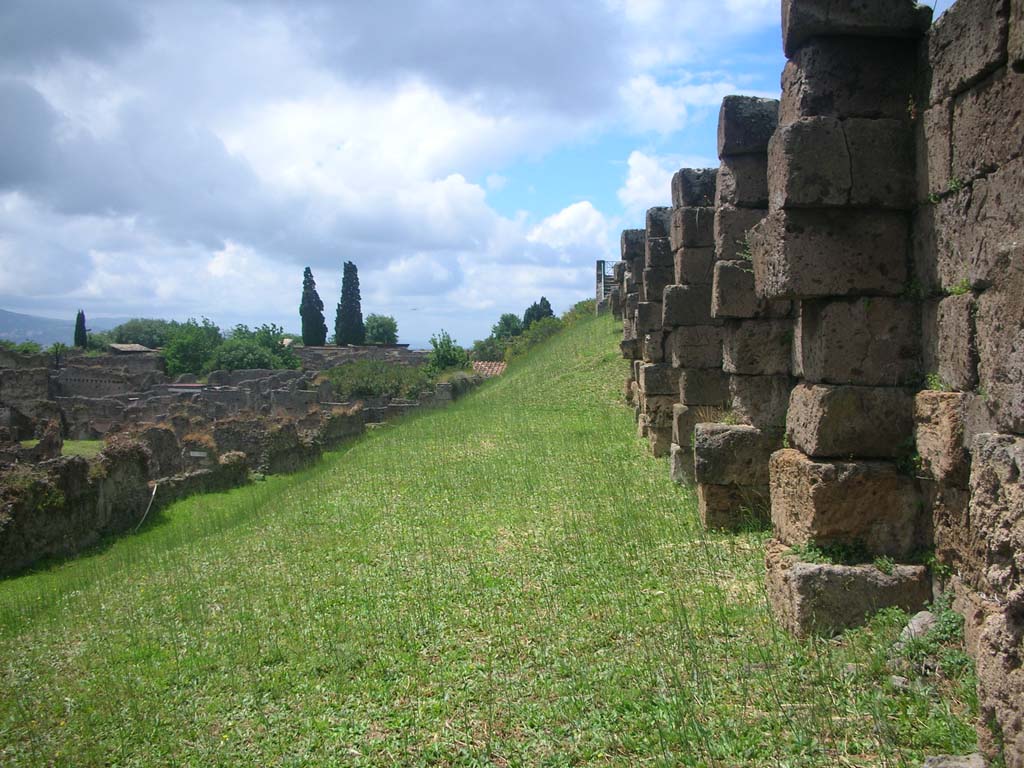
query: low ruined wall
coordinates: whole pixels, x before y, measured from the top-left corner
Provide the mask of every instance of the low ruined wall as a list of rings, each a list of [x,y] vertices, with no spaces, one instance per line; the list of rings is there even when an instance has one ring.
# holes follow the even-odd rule
[[[426,364],[429,350],[414,350],[402,345],[386,346],[374,346],[316,347],[298,347],[293,350],[300,359],[304,370],[313,371],[327,370],[349,362],[368,360],[380,361],[413,366],[420,366]]]
[[[626,392],[653,453],[665,454],[664,410],[671,409],[670,475],[696,487],[702,518],[708,527],[732,527],[750,520],[751,495],[767,492],[774,538],[768,547],[766,587],[779,623],[798,634],[840,632],[888,605],[916,611],[938,590],[952,589],[978,666],[981,746],[1013,768],[1024,766],[1024,490],[1024,155],[1024,0],[960,0],[932,26],[930,9],[902,0],[839,4],[825,0],[783,0],[783,38],[787,60],[774,130],[765,138],[755,100],[727,97],[719,121],[719,169],[682,169],[671,185],[673,208],[650,209],[645,230],[623,231],[618,294],[611,303],[623,320],[622,354],[632,362]],[[853,561],[802,562],[805,547],[832,548]],[[705,229],[709,193],[713,195],[714,232]],[[873,561],[877,556],[895,561],[883,572]],[[939,569],[921,565],[932,550]],[[710,279],[704,267],[711,244]]]
[[[41,400],[49,400],[51,388],[49,370],[45,368],[1,368],[0,373],[0,404],[11,406],[17,406]]]

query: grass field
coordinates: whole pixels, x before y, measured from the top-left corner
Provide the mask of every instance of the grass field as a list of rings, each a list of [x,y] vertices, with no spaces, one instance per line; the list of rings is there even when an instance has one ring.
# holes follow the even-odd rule
[[[63,442],[62,455],[67,456],[71,456],[75,455],[87,458],[92,458],[99,454],[103,447],[103,441],[99,440],[66,440]],[[21,443],[22,447],[31,448],[38,445],[39,440],[28,440]]]
[[[627,366],[616,354],[616,325],[606,317],[572,327],[463,401],[369,434],[307,472],[178,503],[141,531],[73,561],[0,584],[0,765],[640,766],[919,766],[924,755],[972,750],[973,682],[968,664],[894,688],[890,655],[904,617],[891,612],[838,640],[797,642],[778,631],[766,607],[762,585],[764,533],[702,534],[692,493],[669,483],[666,465],[647,456],[619,394]]]

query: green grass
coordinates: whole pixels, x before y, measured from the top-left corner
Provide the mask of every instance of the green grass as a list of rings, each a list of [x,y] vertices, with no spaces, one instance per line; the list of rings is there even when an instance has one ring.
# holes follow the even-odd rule
[[[920,765],[922,755],[972,750],[973,682],[967,667],[955,677],[922,677],[900,692],[889,685],[891,648],[905,618],[894,611],[838,640],[799,642],[778,631],[765,605],[762,532],[705,535],[697,524],[694,495],[669,483],[666,465],[647,456],[619,394],[627,366],[616,354],[615,324],[608,317],[580,322],[456,404],[369,434],[307,472],[178,503],[141,531],[76,560],[0,584],[0,765],[622,766],[655,765],[734,766]]]
[[[104,444],[102,440],[81,440],[77,441],[65,440],[63,444],[62,455],[67,456],[81,456],[87,458],[91,458],[97,455],[102,451]],[[40,440],[27,440],[21,442],[21,446],[25,448],[31,448],[35,447],[39,444]]]

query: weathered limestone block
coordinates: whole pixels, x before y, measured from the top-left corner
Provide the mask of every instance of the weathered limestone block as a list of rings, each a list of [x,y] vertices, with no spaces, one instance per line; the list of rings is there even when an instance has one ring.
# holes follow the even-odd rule
[[[729,375],[720,370],[708,369],[684,369],[680,377],[680,400],[684,405],[711,406],[727,408],[729,404]]]
[[[774,212],[750,232],[749,238],[753,259],[756,289],[759,296],[770,299],[798,299],[865,294],[884,295],[899,295],[903,293],[907,276],[906,257],[909,222],[905,214],[898,212],[839,210],[789,210]]]
[[[796,327],[794,350],[794,372],[813,383],[848,384],[871,386],[904,386],[914,383],[920,376],[919,315],[916,303],[908,300],[879,297],[847,300],[802,301]]]
[[[1008,49],[1010,61],[1016,71],[1024,71],[1024,3],[1020,0],[1010,0],[1010,16]]]
[[[684,247],[705,247],[714,245],[714,209],[710,207],[686,207],[673,209],[671,222],[670,247],[674,251]]]
[[[791,365],[791,353],[793,334],[793,322],[787,319],[777,320],[763,320],[735,321],[728,324],[723,337],[723,370],[728,373],[746,375],[769,375],[789,374]]]
[[[646,332],[641,339],[641,357],[643,362],[648,363],[663,363],[665,360],[665,345],[666,333],[662,330]]]
[[[907,119],[908,95],[915,91],[916,47],[913,41],[875,38],[833,38],[811,40],[799,49],[785,66],[782,77],[782,95],[780,107],[780,124],[784,125],[803,117],[829,116],[841,119],[851,117]]]
[[[931,510],[935,555],[938,561],[952,568],[954,572],[975,583],[968,572],[974,568],[966,564],[984,562],[984,546],[971,530],[969,514],[970,492],[966,489],[934,482],[924,482],[923,489],[927,507]]]
[[[698,508],[703,526],[707,529],[716,529],[735,530],[748,526],[765,522],[767,518],[767,489],[753,486],[713,485],[697,482]]]
[[[755,97],[731,95],[724,98],[720,110],[718,126],[718,153],[720,157],[750,154],[762,154],[766,151],[768,143],[778,124],[778,115],[779,101]]]
[[[675,255],[674,279],[676,283],[695,285],[709,285],[713,282],[715,255],[715,249],[711,247],[692,247],[679,249]]]
[[[719,421],[724,418],[727,412],[725,408],[713,406],[695,405],[686,405],[678,403],[673,406],[673,432],[672,441],[688,451],[690,455],[690,462],[691,468],[693,463],[692,450],[695,426],[700,423],[711,423]]]
[[[675,280],[675,268],[661,267],[645,269],[643,275],[644,288],[645,294],[655,300],[660,300],[666,287],[673,284]]]
[[[671,184],[671,194],[673,208],[696,207],[708,207],[714,205],[716,183],[718,170],[714,168],[697,169],[683,168],[676,172],[673,176]]]
[[[667,355],[672,365],[677,368],[720,368],[722,363],[722,328],[715,326],[690,326],[677,328],[669,333],[667,341]]]
[[[667,429],[671,430],[673,423],[674,407],[678,402],[678,398],[674,395],[655,395],[645,394],[640,390],[641,394],[640,401],[640,412],[648,427]]]
[[[916,142],[917,194],[919,202],[927,200],[930,196],[944,193],[949,189],[950,183],[952,152],[951,140],[952,132],[952,99],[948,99],[922,111],[916,128],[917,132]]]
[[[855,206],[906,209],[912,207],[915,189],[913,135],[904,122],[896,120],[851,118],[843,121],[830,117],[802,118],[778,129],[769,145],[769,200],[772,209],[811,207]]]
[[[971,293],[950,296],[938,301],[931,301],[923,305],[922,340],[923,368],[928,373],[937,375],[945,387],[964,391],[974,389],[978,381],[978,354],[975,336],[975,299]]]
[[[990,411],[999,429],[1011,432],[1024,432],[1024,264],[1018,259],[999,285],[984,292],[979,298],[976,321],[980,390],[984,395]]]
[[[677,484],[690,486],[695,483],[693,466],[694,462],[692,450],[687,449],[673,442],[670,447],[670,479]]]
[[[965,417],[968,395],[957,392],[943,392],[926,390],[917,394],[914,407],[915,435],[917,450],[922,462],[922,469],[937,482],[943,485],[967,488],[970,470],[970,458],[965,445]]]
[[[769,481],[768,466],[772,453],[781,447],[782,437],[780,431],[765,431],[746,425],[730,425],[718,423],[697,423],[694,432],[695,477],[698,483],[723,486],[762,486],[766,491]]]
[[[644,266],[647,268],[669,268],[673,267],[673,251],[669,237],[647,237],[645,243],[645,253]]]
[[[873,458],[896,458],[908,452],[907,444],[914,430],[914,399],[912,390],[892,387],[833,386],[803,384],[796,385],[791,394],[787,420],[787,434],[791,446],[814,458],[844,457]]]
[[[783,0],[782,9],[783,42],[786,56],[791,58],[806,41],[819,36],[883,38],[918,38],[929,30],[933,11],[910,0],[833,0]]]
[[[646,222],[645,231],[647,239],[656,238],[666,238],[669,236],[671,217],[671,207],[652,207],[646,211]]]
[[[664,458],[670,456],[671,440],[671,426],[658,426],[650,425],[647,432],[647,436],[651,453],[656,458]]]
[[[768,162],[765,154],[749,154],[722,158],[716,190],[715,208],[725,205],[752,208],[768,208]]]
[[[791,315],[792,305],[787,301],[766,301],[758,299],[756,294],[753,267],[751,261],[741,260],[715,262],[712,296],[712,317],[720,318],[751,319],[761,317],[787,317]]]
[[[922,544],[922,524],[919,497],[912,478],[900,473],[892,463],[877,461],[816,461],[794,449],[783,449],[773,454],[770,463],[772,520],[777,537],[786,544],[848,545],[859,542],[873,555],[905,556]]]
[[[793,382],[789,376],[738,376],[734,375],[729,377],[729,388],[731,400],[732,414],[737,421],[763,429],[780,429],[785,427],[787,409]]]
[[[993,735],[978,733],[982,748],[993,754],[1000,744],[1007,768],[1024,768],[1024,719],[1021,712],[1024,695],[1024,666],[1021,661],[1024,647],[1024,617],[1019,604],[995,611],[985,620],[980,632],[977,662],[980,720],[982,724],[991,723],[998,729],[998,739]]]
[[[662,304],[659,302],[645,302],[643,301],[637,304],[636,317],[636,328],[638,335],[648,333],[662,328]]]
[[[752,254],[749,242],[749,232],[767,216],[767,210],[752,208],[740,208],[726,205],[714,210],[714,242],[717,260],[745,260]]]
[[[663,364],[645,364],[640,367],[638,379],[641,391],[648,395],[675,395],[679,387],[680,369],[661,363]]]
[[[1024,135],[1019,129],[1024,119],[1024,74],[1005,69],[998,71],[987,80],[954,99],[952,175],[955,179],[966,181],[995,168],[1021,153],[1024,148]]]
[[[931,79],[930,101],[934,103],[961,91],[1006,63],[1006,43],[1008,27],[1008,4],[1006,0],[960,0],[936,21],[928,36],[928,51]]]
[[[646,233],[644,229],[627,229],[622,231],[620,241],[620,246],[621,260],[629,262],[638,259],[642,260],[644,256]]]
[[[931,599],[931,579],[925,566],[896,565],[889,574],[883,572],[873,565],[839,565],[802,562],[782,544],[769,544],[766,555],[766,586],[773,613],[783,628],[797,636],[832,635],[863,624],[882,608],[897,607],[909,612],[920,611]]]
[[[972,465],[970,481],[970,519],[973,532],[985,546],[984,560],[973,565],[980,577],[980,589],[1010,603],[1017,611],[1024,612],[1024,482],[1021,477],[1024,466],[1024,437],[1013,435],[987,434],[977,436],[972,446]]]
[[[667,287],[664,292],[663,315],[661,324],[666,327],[713,325],[711,318],[711,285],[673,285]]]

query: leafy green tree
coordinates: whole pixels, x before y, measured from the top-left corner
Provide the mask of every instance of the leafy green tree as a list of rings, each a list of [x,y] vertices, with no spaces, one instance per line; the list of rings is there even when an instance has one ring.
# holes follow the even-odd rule
[[[305,346],[322,346],[326,345],[327,329],[323,313],[324,305],[317,292],[314,278],[310,267],[306,267],[304,273],[302,295],[299,309],[302,325],[302,341]]]
[[[223,370],[229,371],[251,369],[271,369],[279,367],[278,362],[274,355],[266,348],[250,338],[230,338],[215,349],[204,365],[204,371]]]
[[[58,368],[62,367],[66,355],[70,348],[66,345],[60,342],[54,342],[48,350],[48,352],[54,356],[54,365]]]
[[[361,345],[365,343],[365,330],[361,310],[361,301],[357,268],[353,262],[344,262],[341,296],[337,307],[335,325],[335,345]]]
[[[442,330],[439,334],[433,335],[430,340],[432,348],[428,356],[426,367],[429,373],[435,375],[450,369],[464,369],[470,366],[469,356],[466,351],[455,342],[446,331]]]
[[[470,353],[471,359],[477,361],[504,361],[505,351],[510,339],[499,339],[492,335],[482,340],[475,341]]]
[[[77,314],[74,332],[74,346],[80,349],[85,349],[88,345],[88,332],[86,326],[86,320],[84,311],[80,309]]]
[[[519,335],[523,332],[523,323],[517,315],[510,313],[506,313],[501,315],[498,322],[492,328],[492,335],[499,339],[509,339]]]
[[[268,363],[252,367],[271,368],[299,368],[300,361],[291,349],[283,344],[286,335],[283,328],[275,324],[264,324],[253,329],[243,324],[238,324],[229,332],[229,340],[251,342],[265,351],[269,357]]]
[[[152,349],[164,348],[168,345],[172,336],[181,325],[177,322],[158,319],[134,318],[116,327],[108,333],[114,343],[136,343]]]
[[[396,344],[398,339],[398,328],[397,323],[394,317],[376,314],[371,314],[367,316],[365,323],[366,342],[380,344]]]
[[[222,333],[218,326],[206,318],[199,322],[192,318],[178,325],[165,348],[164,353],[168,374],[174,377],[183,373],[201,374],[214,352],[224,341]]]
[[[42,351],[42,347],[36,342],[29,341],[18,343],[4,339],[0,339],[0,348],[14,353],[29,355],[39,355]]]
[[[534,323],[545,318],[554,317],[554,313],[550,304],[546,298],[542,296],[539,301],[534,303],[525,311],[523,319],[523,325],[524,329],[528,328]]]

